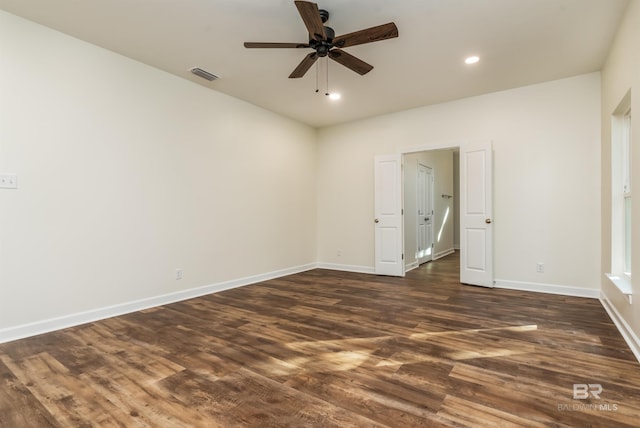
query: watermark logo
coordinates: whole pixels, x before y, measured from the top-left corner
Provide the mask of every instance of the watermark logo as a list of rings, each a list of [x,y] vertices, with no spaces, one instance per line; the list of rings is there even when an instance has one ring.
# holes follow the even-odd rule
[[[558,411],[576,411],[599,412],[605,412],[618,411],[618,404],[610,403],[602,400],[602,397],[604,389],[601,384],[579,384],[573,384],[573,400],[589,400],[589,402],[576,401],[568,403],[558,403],[557,407]],[[597,400],[598,401],[593,402],[590,400]]]
[[[590,395],[595,399],[600,399],[600,395],[603,390],[602,384],[573,384],[573,400],[581,400],[588,399]]]

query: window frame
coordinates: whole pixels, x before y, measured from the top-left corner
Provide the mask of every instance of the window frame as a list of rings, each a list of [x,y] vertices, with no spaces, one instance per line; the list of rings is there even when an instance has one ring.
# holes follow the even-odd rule
[[[631,279],[631,239],[632,217],[631,207],[632,199],[631,170],[631,152],[632,148],[631,141],[631,111],[629,107],[622,118],[622,131],[621,139],[622,159],[622,191],[623,207],[622,209],[623,239],[622,273]]]
[[[631,179],[632,173],[631,152],[632,148],[631,131],[631,94],[629,90],[616,109],[611,117],[611,208],[612,212],[611,225],[611,273],[606,275],[627,298],[631,302],[632,289],[631,284],[631,241],[632,217],[631,208],[632,196]]]

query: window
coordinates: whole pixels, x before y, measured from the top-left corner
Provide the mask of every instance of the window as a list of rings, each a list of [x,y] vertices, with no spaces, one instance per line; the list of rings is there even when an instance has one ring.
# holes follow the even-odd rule
[[[631,96],[629,91],[612,116],[612,162],[611,166],[612,188],[612,221],[611,274],[606,274],[616,286],[631,300],[631,257],[632,247],[631,243],[632,217],[632,192],[631,183],[632,171],[631,154],[632,148],[631,131]]]

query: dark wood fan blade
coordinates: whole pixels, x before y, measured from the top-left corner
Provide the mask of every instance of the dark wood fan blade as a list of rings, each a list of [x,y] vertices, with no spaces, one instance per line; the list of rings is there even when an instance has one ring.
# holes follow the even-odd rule
[[[343,65],[361,75],[366,74],[374,68],[373,66],[346,52],[339,49],[332,49],[329,53],[329,57],[335,61]]]
[[[333,41],[334,45],[341,48],[373,42],[398,37],[398,30],[394,22],[385,24],[358,31],[337,37],[335,37]]]
[[[301,78],[317,60],[318,56],[316,52],[312,52],[303,59],[302,61],[290,75],[289,78]]]
[[[304,1],[295,1],[295,4],[311,38],[318,40],[326,40],[326,35],[317,4],[315,3]]]
[[[310,44],[304,43],[273,43],[265,42],[267,43],[257,42],[245,42],[244,45],[245,48],[308,48]]]

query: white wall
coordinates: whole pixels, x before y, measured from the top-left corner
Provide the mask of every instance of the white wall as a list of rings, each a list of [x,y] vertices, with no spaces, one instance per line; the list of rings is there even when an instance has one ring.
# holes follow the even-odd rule
[[[404,204],[405,266],[411,266],[417,264],[417,173],[418,163],[431,167],[434,178],[434,194],[433,198],[434,208],[433,223],[434,244],[433,253],[435,259],[454,250],[454,198],[442,198],[443,194],[453,196],[454,192],[453,167],[453,149],[443,149],[406,154],[403,159],[404,169]]]
[[[494,189],[495,277],[505,283],[522,282],[565,286],[595,291],[599,289],[600,229],[600,74],[593,73],[575,77],[382,116],[320,130],[318,136],[318,257],[321,262],[370,269],[374,264],[373,193],[373,159],[375,155],[405,152],[411,149],[475,140],[492,140],[494,148]],[[545,263],[545,273],[536,273],[537,262]],[[341,257],[335,252],[341,248]]]
[[[597,290],[600,286],[600,75],[596,73],[392,114],[316,131],[285,118],[0,11],[0,172],[18,173],[20,189],[0,191],[0,331],[35,322],[236,279],[312,265],[315,261],[371,270],[373,266],[373,156],[472,140],[494,140],[495,275],[498,280],[550,284]],[[611,82],[616,82],[624,59],[610,59]],[[184,268],[184,279],[176,282],[173,269]],[[545,274],[535,273],[536,262],[545,262]],[[620,49],[631,51],[636,35]]]
[[[640,227],[638,222],[640,210],[640,172],[640,135],[640,49],[640,1],[634,0],[630,3],[602,72],[602,258],[600,275],[603,294],[627,325],[631,335],[635,334],[635,355],[640,359],[640,285],[637,280],[640,270]],[[631,90],[632,128],[632,189],[635,189],[632,204],[633,221],[632,230],[632,269],[633,277],[632,284],[633,298],[631,304],[603,274],[611,271],[611,201],[612,195],[611,172],[611,116],[618,105],[629,90]]]
[[[14,16],[0,11],[0,171],[18,173],[19,190],[0,190],[0,330],[34,322],[235,279],[303,266],[316,261],[316,169],[316,132],[309,127]],[[184,268],[184,280],[174,280],[174,268]]]

